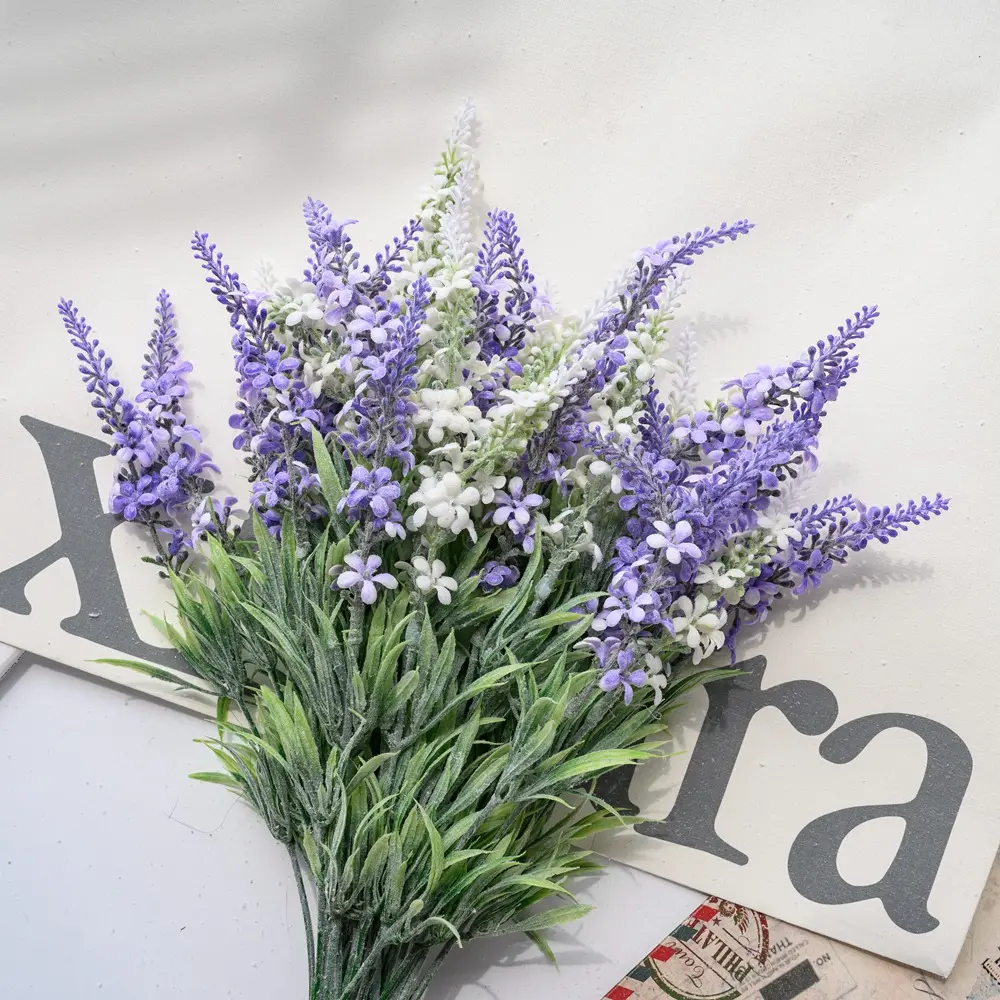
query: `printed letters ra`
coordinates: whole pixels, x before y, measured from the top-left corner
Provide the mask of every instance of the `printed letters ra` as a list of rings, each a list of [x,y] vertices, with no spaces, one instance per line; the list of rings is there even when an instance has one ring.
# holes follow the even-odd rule
[[[746,854],[717,835],[716,820],[751,721],[763,707],[776,707],[799,734],[816,736],[826,733],[818,752],[827,761],[840,765],[854,760],[881,732],[897,727],[918,735],[926,745],[927,759],[924,775],[916,795],[909,802],[859,806],[828,813],[811,821],[797,834],[788,857],[788,874],[794,888],[807,899],[820,904],[840,904],[878,897],[895,926],[914,934],[932,932],[940,922],[927,911],[928,900],[972,772],[973,759],[965,742],[949,728],[926,717],[899,713],[874,714],[851,720],[834,729],[839,707],[831,689],[812,680],[793,680],[762,690],[766,659],[760,655],[738,666],[742,673],[707,685],[710,705],[673,807],[665,820],[640,822],[633,828],[638,834],[702,851],[739,866],[749,863]],[[844,881],[837,868],[837,853],[850,831],[870,820],[893,815],[905,819],[905,831],[893,861],[879,882],[860,886]],[[637,814],[628,794],[634,767],[603,778],[597,792],[623,812]]]

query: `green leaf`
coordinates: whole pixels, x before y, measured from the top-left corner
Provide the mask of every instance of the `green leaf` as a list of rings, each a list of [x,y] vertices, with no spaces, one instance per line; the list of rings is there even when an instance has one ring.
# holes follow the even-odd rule
[[[366,857],[359,876],[359,886],[364,887],[373,882],[378,878],[388,857],[391,833],[384,833],[375,841]]]
[[[530,930],[526,932],[528,937],[533,941],[542,953],[550,962],[554,966],[558,969],[558,963],[552,950],[543,934],[539,931]]]
[[[564,906],[549,908],[529,916],[519,921],[505,925],[499,929],[497,933],[502,934],[520,931],[530,932],[540,930],[581,919],[593,910],[593,906],[582,904],[573,904]]]
[[[310,830],[308,828],[304,830],[301,839],[302,849],[314,878],[318,879],[321,872],[321,863],[318,846]]]
[[[420,670],[411,670],[404,674],[392,690],[386,709],[386,714],[390,716],[395,715],[405,706],[417,689],[421,679]]]
[[[424,924],[439,924],[445,927],[455,938],[459,948],[463,948],[463,942],[460,933],[452,923],[443,917],[437,916],[433,916],[425,919]]]
[[[530,664],[514,663],[505,666],[496,668],[484,674],[462,691],[448,703],[447,709],[450,709],[483,693],[493,688],[500,686],[505,679],[529,668]]]
[[[160,681],[164,681],[176,685],[181,688],[195,691],[212,696],[214,692],[199,686],[168,670],[136,660],[117,658],[100,658],[93,662],[128,668]]]
[[[570,611],[554,611],[529,622],[526,631],[530,633],[543,631],[578,622],[585,616],[583,614]]]
[[[240,782],[230,775],[219,772],[194,772],[187,776],[192,779],[208,783],[223,785],[235,790],[242,790],[242,786]]]
[[[420,813],[427,831],[430,844],[431,859],[427,881],[426,895],[430,896],[437,887],[444,869],[444,849],[441,836],[422,804],[417,801],[416,805]]]
[[[381,765],[395,756],[395,752],[389,752],[376,755],[366,761],[362,764],[351,778],[347,785],[347,793],[350,794],[356,788],[363,784],[365,780],[376,772]]]
[[[641,746],[636,748],[612,749],[592,752],[576,759],[569,761],[546,773],[545,778],[547,784],[557,784],[575,779],[594,775],[653,756],[653,751],[647,752]]]
[[[313,455],[322,493],[327,504],[330,515],[330,523],[338,539],[344,538],[346,534],[341,517],[337,514],[337,507],[340,501],[345,495],[345,490],[337,473],[325,440],[315,427],[312,430]]]

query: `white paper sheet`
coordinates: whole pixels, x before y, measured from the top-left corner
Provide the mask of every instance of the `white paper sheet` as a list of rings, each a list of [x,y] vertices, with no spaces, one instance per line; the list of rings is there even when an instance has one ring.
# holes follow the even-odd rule
[[[75,297],[133,390],[157,290],[164,284],[174,293],[185,352],[195,363],[194,414],[231,487],[240,473],[226,424],[233,392],[228,325],[186,249],[193,228],[207,229],[244,272],[266,253],[284,273],[298,274],[307,241],[296,213],[305,195],[324,196],[340,216],[358,217],[357,243],[371,253],[409,217],[455,108],[466,93],[477,97],[485,124],[482,157],[489,199],[517,212],[533,269],[568,307],[584,306],[634,249],[673,232],[748,214],[758,225],[753,235],[697,261],[683,313],[702,329],[701,388],[708,394],[725,379],[796,355],[864,303],[879,302],[883,317],[862,350],[862,368],[831,411],[824,432],[816,497],[850,490],[874,504],[941,489],[953,498],[953,512],[897,540],[890,550],[864,553],[820,595],[780,618],[760,649],[769,659],[764,686],[815,678],[836,695],[836,727],[872,713],[901,712],[936,720],[960,735],[975,763],[927,905],[940,926],[918,935],[899,928],[876,899],[840,905],[810,902],[788,880],[788,855],[798,831],[823,812],[865,803],[904,802],[919,788],[925,754],[920,738],[898,729],[885,732],[851,763],[835,764],[818,756],[823,735],[801,735],[771,707],[754,716],[718,816],[718,834],[750,858],[746,865],[632,836],[603,848],[629,862],[928,969],[946,971],[955,958],[1000,836],[1000,758],[995,721],[1000,679],[993,662],[990,595],[997,563],[994,387],[999,368],[996,295],[1000,136],[1000,10],[995,5],[849,0],[834,6],[791,2],[463,4],[194,3],[156,5],[41,0],[8,14],[2,67],[0,300],[4,302],[0,502],[9,519],[0,535],[0,580],[82,524],[61,524],[36,421],[51,424],[49,463],[78,487],[77,501],[100,531],[91,494],[104,495],[109,471],[80,434],[100,439],[54,307],[60,293]],[[110,536],[114,565],[131,602],[125,614],[94,602],[106,589],[106,561],[55,559],[0,599],[0,640],[127,682],[136,678],[89,662],[110,652],[99,626],[134,643],[158,641],[142,610],[163,611],[170,596],[138,558],[141,540],[123,526]],[[841,876],[857,885],[880,880],[900,839],[899,823],[885,819],[853,835],[838,863]],[[632,787],[636,802],[657,819],[665,817],[688,762],[676,757],[665,772],[650,770]],[[699,720],[677,729],[679,747],[691,749]]]

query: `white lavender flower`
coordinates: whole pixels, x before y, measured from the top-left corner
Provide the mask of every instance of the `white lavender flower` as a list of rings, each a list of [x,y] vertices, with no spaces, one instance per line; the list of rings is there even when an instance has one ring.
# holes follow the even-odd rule
[[[429,593],[433,591],[442,604],[451,604],[452,594],[459,586],[453,577],[447,576],[445,563],[439,559],[434,559],[431,563],[424,556],[417,556],[412,561],[412,569],[414,573],[414,584],[422,593]]]

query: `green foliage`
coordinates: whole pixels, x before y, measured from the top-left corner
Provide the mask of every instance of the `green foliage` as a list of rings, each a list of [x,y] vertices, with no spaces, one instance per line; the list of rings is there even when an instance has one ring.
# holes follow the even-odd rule
[[[311,942],[312,1000],[418,1000],[439,961],[453,945],[481,935],[527,932],[548,955],[543,930],[580,917],[589,909],[573,902],[566,882],[597,867],[585,847],[593,834],[629,822],[592,794],[601,774],[662,754],[662,714],[700,677],[676,679],[654,713],[649,689],[640,689],[631,708],[601,692],[574,647],[589,627],[589,616],[574,610],[590,595],[561,591],[540,602],[537,589],[545,569],[540,545],[517,587],[489,597],[462,585],[450,605],[431,604],[403,587],[369,608],[330,589],[329,569],[342,557],[347,536],[335,523],[302,554],[289,524],[278,542],[257,522],[252,537],[224,546],[210,539],[206,569],[173,577],[179,625],[160,625],[220,702],[216,737],[204,740],[222,769],[192,777],[224,785],[241,795],[289,850],[299,879],[302,864],[318,890],[314,912],[302,897]],[[318,470],[329,502],[337,498],[342,476],[331,465]],[[452,542],[460,582],[473,572],[476,556]],[[571,902],[548,908],[536,905],[568,895]]]

